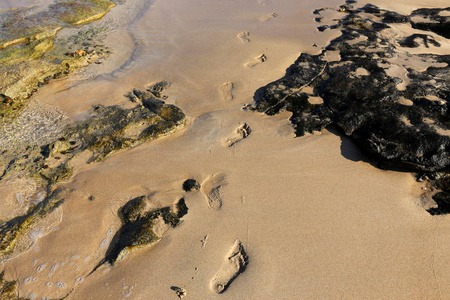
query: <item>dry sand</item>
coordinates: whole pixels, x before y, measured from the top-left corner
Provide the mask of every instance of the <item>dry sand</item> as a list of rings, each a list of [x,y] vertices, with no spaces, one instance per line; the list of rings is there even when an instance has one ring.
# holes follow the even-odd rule
[[[410,174],[378,170],[369,164],[349,140],[330,131],[295,139],[287,113],[272,117],[241,110],[242,105],[251,102],[255,90],[283,76],[286,69],[302,52],[316,53],[339,32],[317,32],[311,11],[316,8],[341,5],[341,1],[251,0],[197,0],[193,1],[175,0],[156,1],[130,0],[127,4],[114,8],[102,22],[115,22],[121,26],[109,37],[116,54],[102,65],[89,67],[76,76],[59,80],[44,87],[33,97],[46,104],[57,106],[73,119],[79,119],[94,104],[129,104],[123,95],[133,88],[144,88],[153,82],[164,80],[171,81],[167,102],[176,104],[190,117],[190,126],[174,135],[113,155],[101,163],[85,165],[81,157],[76,164],[76,175],[65,186],[71,193],[60,210],[63,217],[43,227],[43,236],[25,253],[2,264],[9,278],[19,279],[21,296],[61,297],[72,291],[68,299],[178,299],[175,287],[183,288],[185,299],[448,299],[450,292],[450,220],[448,216],[432,217],[420,206],[421,187]],[[121,224],[116,212],[128,199],[145,194],[155,207],[167,206],[185,195],[189,211],[180,227],[167,232],[161,242],[152,247],[137,250],[113,267],[103,266],[91,275],[86,276],[103,257],[111,239]],[[211,281],[226,266],[224,262],[236,240],[240,240],[248,256],[248,265],[223,294],[218,295],[210,289]],[[419,5],[419,1],[390,1],[378,0],[371,3],[406,12]],[[201,191],[186,193],[180,187],[186,178],[194,178],[205,184]],[[241,137],[235,130],[245,123],[251,128],[250,134],[229,148],[227,141]],[[434,7],[445,6],[445,1],[429,1],[425,6]]]

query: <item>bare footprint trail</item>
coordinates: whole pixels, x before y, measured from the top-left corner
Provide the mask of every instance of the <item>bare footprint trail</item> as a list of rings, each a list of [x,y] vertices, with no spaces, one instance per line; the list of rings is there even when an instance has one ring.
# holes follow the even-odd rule
[[[265,62],[267,60],[267,56],[263,53],[262,54],[254,58],[254,60],[246,63],[245,62],[244,66],[250,68],[254,67],[261,63]]]
[[[221,100],[225,101],[229,101],[233,99],[233,96],[232,91],[234,87],[233,83],[229,81],[227,81],[219,86],[219,88],[218,88]]]
[[[250,33],[251,32],[245,32],[245,31],[240,33],[236,36],[242,41],[240,42],[246,43],[250,42],[250,37],[249,39]]]
[[[224,174],[218,173],[220,174],[215,174],[206,179],[202,184],[201,192],[205,195],[208,205],[211,210],[220,210],[223,204],[221,192],[221,188],[227,184]]]
[[[220,269],[212,280],[210,284],[210,289],[214,292],[219,294],[224,292],[236,277],[243,272],[248,264],[248,257],[242,244],[241,240],[236,240],[233,245],[225,259]]]

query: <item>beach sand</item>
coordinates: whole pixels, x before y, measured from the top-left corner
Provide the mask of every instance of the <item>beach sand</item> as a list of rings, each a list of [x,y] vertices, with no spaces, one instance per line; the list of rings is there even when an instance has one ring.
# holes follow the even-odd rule
[[[70,193],[49,224],[41,224],[40,237],[27,252],[2,263],[8,278],[20,280],[19,295],[54,298],[70,295],[67,299],[178,299],[174,286],[184,289],[187,299],[446,299],[450,293],[449,216],[431,216],[422,207],[420,201],[423,185],[415,181],[413,174],[380,170],[371,165],[350,140],[331,129],[296,139],[286,113],[271,117],[241,109],[244,104],[252,103],[256,89],[282,77],[301,52],[317,54],[339,31],[317,32],[312,12],[315,8],[340,6],[341,1],[249,0],[242,1],[200,0],[191,1],[175,0],[157,1],[131,0],[111,10],[101,22],[119,24],[105,43],[114,49],[114,54],[102,64],[89,66],[74,76],[57,80],[43,87],[31,99],[58,107],[73,120],[82,119],[93,104],[132,106],[123,95],[134,88],[142,89],[163,80],[171,82],[171,87],[164,91],[168,102],[179,106],[189,118],[189,127],[175,134],[113,155],[102,162],[87,165],[81,156],[74,162],[75,176],[63,185]],[[134,251],[114,266],[102,266],[92,274],[87,275],[103,258],[113,236],[120,226],[117,210],[130,199],[144,194],[153,207],[167,206],[184,196],[189,210],[180,226],[166,232],[162,240],[155,245]],[[240,239],[248,257],[248,265],[223,294],[217,294],[209,287],[213,277],[233,272],[224,260],[236,241]],[[406,13],[423,4],[406,0],[392,2],[376,0],[372,4]],[[204,186],[200,191],[184,192],[181,184],[188,178],[195,178]],[[246,124],[252,130],[245,139],[236,130]],[[445,7],[445,1],[429,0],[426,7]],[[337,12],[327,12],[332,19]]]

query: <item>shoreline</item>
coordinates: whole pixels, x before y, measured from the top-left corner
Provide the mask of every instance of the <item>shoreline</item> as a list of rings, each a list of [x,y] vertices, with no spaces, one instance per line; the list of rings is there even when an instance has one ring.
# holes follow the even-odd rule
[[[411,174],[375,169],[350,139],[332,130],[325,130],[297,138],[286,111],[274,116],[241,109],[245,104],[253,103],[254,91],[284,76],[288,67],[305,51],[316,55],[340,32],[317,32],[312,10],[332,4],[326,1],[297,2],[292,0],[272,1],[268,0],[235,2],[196,0],[195,6],[182,0],[159,1],[131,1],[115,8],[98,24],[117,24],[116,30],[104,42],[117,44],[111,56],[102,64],[92,64],[75,76],[56,80],[41,88],[31,99],[59,109],[73,121],[81,121],[94,105],[115,106],[130,109],[136,105],[123,95],[135,89],[144,90],[155,83],[166,81],[171,85],[157,95],[168,104],[178,106],[187,116],[187,126],[177,133],[113,154],[97,164],[86,164],[90,152],[74,158],[75,174],[59,186],[68,192],[52,223],[45,224],[35,232],[38,237],[27,252],[2,263],[7,279],[18,279],[20,296],[77,299],[124,297],[132,299],[209,299],[272,298],[285,299],[350,298],[354,299],[392,297],[399,299],[437,299],[446,293],[450,264],[446,264],[447,228],[450,224],[446,216],[432,217],[422,207],[419,199],[426,184],[417,182]],[[178,227],[154,229],[164,237],[156,244],[133,251],[114,266],[102,265],[88,277],[89,272],[103,259],[124,222],[119,212],[129,200],[143,196],[146,209],[174,208],[181,198],[185,199],[188,211]],[[135,17],[118,18],[137,2],[146,7]],[[196,179],[202,188],[189,192],[182,189],[183,181]],[[234,253],[240,258],[240,269],[229,268],[225,261]],[[2,193],[12,203],[17,200],[17,192],[13,189]],[[217,294],[217,282],[230,284],[222,294]],[[222,278],[235,271],[231,284]],[[333,19],[338,13],[329,11],[328,16]],[[133,42],[120,46],[120,41]]]

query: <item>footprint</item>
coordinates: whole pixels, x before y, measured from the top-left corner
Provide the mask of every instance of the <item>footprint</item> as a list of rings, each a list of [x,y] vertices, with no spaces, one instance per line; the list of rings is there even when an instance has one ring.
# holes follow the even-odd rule
[[[278,14],[274,12],[275,13],[269,14],[271,15],[261,17],[260,20],[261,21],[263,22],[270,21],[270,20],[275,18],[278,17]]]
[[[250,68],[255,66],[266,61],[267,59],[267,57],[264,53],[254,58],[254,61],[248,62],[244,64],[244,66]]]
[[[243,272],[248,264],[248,257],[240,240],[236,240],[228,255],[226,257],[219,271],[212,280],[210,284],[211,290],[219,294],[225,291],[231,283],[237,276]]]
[[[258,0],[258,4],[262,6],[265,6],[267,3],[267,1],[265,0]]]
[[[234,145],[242,140],[246,138],[250,135],[251,131],[251,130],[250,126],[246,123],[244,123],[244,124],[235,129],[235,130],[232,135],[231,134],[228,138],[224,139],[224,142],[226,146],[230,147]]]
[[[222,201],[221,188],[226,185],[225,175],[220,173],[212,176],[205,180],[202,184],[202,191],[206,198],[209,208],[213,210],[217,210],[221,209],[222,205]]]
[[[175,286],[171,286],[171,290],[173,290],[175,292],[179,299],[181,299],[185,297],[186,295],[186,290],[183,288]]]
[[[248,32],[242,32],[238,34],[237,37],[244,43],[250,42],[249,35],[250,37],[250,33]]]
[[[200,240],[202,245],[202,249],[205,249],[208,237],[208,235],[205,235],[203,239]]]
[[[219,86],[219,92],[221,100],[225,101],[229,101],[233,99],[232,91],[234,86],[232,82],[228,81]]]

